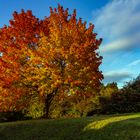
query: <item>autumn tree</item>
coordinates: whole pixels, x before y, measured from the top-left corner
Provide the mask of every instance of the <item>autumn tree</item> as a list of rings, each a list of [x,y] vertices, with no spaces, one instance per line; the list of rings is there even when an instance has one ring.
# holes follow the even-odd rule
[[[77,94],[84,97],[95,92],[99,87],[103,78],[102,74],[99,70],[102,58],[97,52],[102,39],[96,39],[96,33],[93,33],[94,25],[90,23],[88,28],[85,21],[84,23],[81,18],[77,20],[76,15],[76,10],[69,16],[68,10],[58,5],[57,9],[50,8],[50,16],[42,20],[37,19],[30,11],[25,12],[23,11],[19,14],[15,12],[14,15],[14,19],[10,21],[10,25],[1,29],[0,50],[3,54],[0,60],[2,66],[3,72],[0,77],[5,82],[1,84],[2,89],[7,84],[9,79],[12,79],[9,83],[10,90],[13,85],[14,88],[22,90],[19,92],[14,92],[14,96],[18,96],[23,93],[27,95],[37,93],[42,99],[45,103],[46,109],[46,117],[49,117],[49,110],[53,99],[56,95],[71,94]],[[7,96],[11,93],[10,92],[6,92]],[[12,78],[4,79],[8,76]],[[11,65],[11,67],[7,67],[7,65]]]

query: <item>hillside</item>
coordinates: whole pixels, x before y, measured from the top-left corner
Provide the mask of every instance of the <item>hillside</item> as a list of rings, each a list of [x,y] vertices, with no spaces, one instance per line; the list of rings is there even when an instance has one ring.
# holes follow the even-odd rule
[[[136,113],[134,114],[128,114],[108,116],[98,116],[82,118],[68,119],[46,120],[33,120],[23,121],[0,123],[0,140],[140,140],[140,113]]]

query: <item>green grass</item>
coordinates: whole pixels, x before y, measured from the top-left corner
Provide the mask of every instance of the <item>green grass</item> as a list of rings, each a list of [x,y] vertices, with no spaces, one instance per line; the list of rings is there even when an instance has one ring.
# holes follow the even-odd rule
[[[70,119],[45,120],[40,120],[20,121],[16,122],[0,123],[0,140],[140,140],[140,113],[136,113],[132,114],[128,114],[104,116],[98,116],[82,118]]]

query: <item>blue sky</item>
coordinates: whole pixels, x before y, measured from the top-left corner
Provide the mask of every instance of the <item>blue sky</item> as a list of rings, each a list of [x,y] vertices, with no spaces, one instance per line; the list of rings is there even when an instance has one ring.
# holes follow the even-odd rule
[[[77,11],[77,16],[80,17],[88,23],[91,22],[95,25],[95,30],[98,34],[97,38],[103,38],[102,46],[101,44],[99,51],[103,58],[103,62],[100,68],[103,72],[105,78],[103,83],[113,82],[113,81],[118,83],[119,87],[121,87],[128,81],[134,78],[139,75],[140,71],[140,0],[29,0],[24,0],[20,1],[14,0],[2,0],[0,6],[0,27],[3,27],[4,24],[8,25],[8,21],[12,18],[12,12],[16,11],[20,12],[21,9],[32,10],[34,15],[42,20],[44,16],[49,16],[49,6],[56,7],[59,2],[64,8],[68,8],[71,13],[75,8]]]

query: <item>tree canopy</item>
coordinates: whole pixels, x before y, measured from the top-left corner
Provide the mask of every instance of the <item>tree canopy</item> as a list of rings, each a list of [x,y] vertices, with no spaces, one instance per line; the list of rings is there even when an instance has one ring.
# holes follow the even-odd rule
[[[86,96],[86,94],[91,94],[98,90],[100,85],[103,78],[102,72],[98,69],[101,63],[102,58],[97,52],[102,39],[96,39],[97,34],[93,32],[94,25],[90,23],[88,28],[85,21],[84,23],[81,18],[77,19],[76,16],[76,9],[70,16],[67,9],[65,10],[62,6],[58,5],[58,8],[54,9],[50,8],[50,16],[46,17],[42,20],[40,20],[33,15],[31,11],[26,11],[22,10],[21,13],[14,12],[13,18],[10,22],[9,26],[5,26],[0,29],[0,51],[2,55],[0,59],[0,111],[17,110],[23,108],[26,104],[27,98],[31,96],[28,95],[37,94],[45,101],[46,107],[46,114],[48,117],[49,108],[53,99],[55,95],[60,94],[78,94],[82,96]]]

